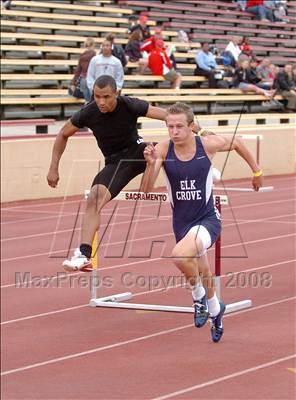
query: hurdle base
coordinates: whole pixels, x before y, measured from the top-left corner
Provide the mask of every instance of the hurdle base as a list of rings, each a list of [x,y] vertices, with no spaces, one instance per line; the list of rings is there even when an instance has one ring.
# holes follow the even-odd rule
[[[114,304],[116,303],[117,304],[122,301],[126,301],[131,299],[132,297],[132,293],[130,292],[125,292],[123,293],[117,294],[100,298],[94,298],[90,299],[89,305],[92,307],[97,307],[98,305],[97,306],[98,301],[99,303],[110,304],[108,303]]]
[[[127,303],[121,302],[132,299],[132,293],[127,292],[125,293],[119,294],[101,298],[91,299],[89,305],[92,307],[116,308],[125,309],[144,310],[151,311],[172,312],[181,313],[194,313],[194,308],[192,307],[172,306],[147,304]],[[251,300],[243,300],[238,302],[227,304],[225,314],[236,312],[245,309],[249,308],[253,305]]]

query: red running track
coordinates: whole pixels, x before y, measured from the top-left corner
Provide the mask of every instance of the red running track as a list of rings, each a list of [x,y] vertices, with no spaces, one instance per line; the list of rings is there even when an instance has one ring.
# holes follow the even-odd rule
[[[276,399],[293,399],[295,394],[295,199],[295,176],[266,178],[265,185],[274,185],[275,191],[267,193],[229,193],[231,205],[223,207],[222,268],[222,293],[224,301],[228,303],[250,298],[253,302],[253,308],[225,316],[225,333],[219,345],[210,341],[209,324],[199,330],[193,327],[191,315],[140,311],[91,308],[87,306],[89,299],[89,275],[79,273],[66,276],[59,265],[70,247],[75,248],[79,242],[81,214],[78,219],[72,242],[71,237],[80,200],[76,196],[62,203],[60,199],[3,204],[2,210],[2,399],[9,399]],[[133,215],[133,203],[121,203],[109,222],[115,201],[104,210],[102,222],[107,229],[100,250],[100,296],[131,290],[135,295],[135,302],[158,304],[191,305],[191,296],[187,289],[180,286],[180,277],[168,257],[175,240],[171,232],[170,209],[166,203],[157,211],[157,205],[146,203]],[[231,182],[233,186],[247,186],[249,182]],[[210,261],[214,262],[214,251],[210,250]]]

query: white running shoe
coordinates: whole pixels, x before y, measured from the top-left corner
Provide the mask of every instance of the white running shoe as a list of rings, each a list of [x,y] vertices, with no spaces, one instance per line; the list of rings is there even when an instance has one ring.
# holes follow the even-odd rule
[[[90,260],[80,252],[79,248],[77,248],[74,252],[74,256],[69,260],[65,260],[62,265],[67,272],[73,272],[78,271],[87,272],[91,272],[93,268]]]

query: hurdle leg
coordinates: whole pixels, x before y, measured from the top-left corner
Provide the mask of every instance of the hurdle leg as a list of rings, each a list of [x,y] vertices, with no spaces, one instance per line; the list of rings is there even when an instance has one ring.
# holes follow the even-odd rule
[[[220,279],[221,273],[221,236],[220,234],[216,241],[215,246],[215,280],[214,278],[216,294],[218,298],[219,302],[221,299],[221,277]],[[220,196],[216,196],[215,199],[215,205],[221,216],[221,205]]]
[[[92,261],[93,268],[91,273],[90,292],[90,300],[89,305],[92,307],[96,307],[99,303],[114,302],[112,303],[129,300],[132,298],[132,293],[128,292],[106,296],[101,298],[97,298],[98,273],[98,232],[96,232],[92,245],[93,252]]]
[[[97,253],[94,262],[93,279],[91,293],[91,297],[89,305],[92,307],[98,307],[140,310],[147,310],[183,313],[194,313],[194,307],[183,307],[171,305],[144,304],[130,303],[124,303],[124,301],[132,299],[132,293],[128,292],[112,295],[100,298],[96,298],[97,290],[96,283],[97,276],[98,264]],[[220,300],[221,288],[220,289],[221,272],[221,238],[219,238],[216,250],[217,250],[216,258],[215,271],[216,275],[215,280],[217,295]],[[252,303],[251,300],[243,300],[235,303],[227,304],[225,313],[229,313],[239,311],[251,307]],[[223,196],[215,196],[215,203],[219,211],[221,212],[221,204],[223,200]],[[92,247],[97,249],[97,234],[96,237],[96,242]],[[120,198],[125,199],[123,191]]]
[[[93,240],[92,247],[94,253],[92,256],[92,264],[93,268],[91,274],[91,299],[96,299],[97,295],[97,276],[98,256],[98,233],[96,232]]]

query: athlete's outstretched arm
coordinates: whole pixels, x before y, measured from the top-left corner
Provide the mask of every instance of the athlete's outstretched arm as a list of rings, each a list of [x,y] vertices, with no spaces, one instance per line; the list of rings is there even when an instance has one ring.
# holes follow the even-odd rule
[[[142,178],[140,190],[146,193],[151,191],[153,188],[156,180],[158,176],[164,160],[165,146],[167,149],[167,140],[166,142],[162,142],[154,146],[152,143],[148,144],[144,150],[144,155],[146,162],[146,168]]]
[[[167,114],[166,110],[162,108],[149,105],[148,110],[146,116],[146,117],[154,119],[162,120],[165,121]]]
[[[235,150],[247,163],[251,169],[253,173],[252,185],[254,190],[258,191],[261,186],[263,186],[263,173],[260,167],[257,163],[252,154],[249,150],[245,145],[243,140],[239,137],[234,137],[231,135],[223,135],[225,136],[217,135],[210,135],[202,138],[203,146],[211,159],[217,152],[230,151]]]
[[[53,148],[52,153],[52,157],[51,162],[47,176],[48,185],[54,188],[57,186],[59,179],[59,175],[58,170],[61,157],[66,147],[68,138],[74,134],[79,128],[73,125],[69,119],[61,129],[56,138]]]

